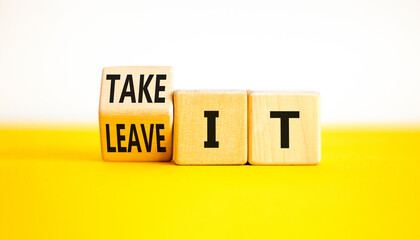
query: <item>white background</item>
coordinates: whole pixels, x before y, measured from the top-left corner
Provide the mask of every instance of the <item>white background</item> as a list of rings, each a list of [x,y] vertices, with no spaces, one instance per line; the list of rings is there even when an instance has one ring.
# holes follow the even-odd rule
[[[97,122],[101,73],[102,67],[118,65],[173,65],[175,89],[246,89],[313,90],[322,93],[322,123],[420,123],[420,1],[413,0],[377,1],[368,0],[330,1],[321,0],[313,1],[165,1],[8,1],[0,0],[0,122]]]

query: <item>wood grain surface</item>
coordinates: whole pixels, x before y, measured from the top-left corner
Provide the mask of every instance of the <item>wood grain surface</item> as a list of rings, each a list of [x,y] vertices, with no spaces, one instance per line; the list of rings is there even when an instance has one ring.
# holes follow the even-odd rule
[[[100,100],[99,111],[99,118],[102,153],[103,159],[107,161],[170,161],[172,157],[173,104],[172,97],[172,74],[171,67],[155,67],[130,66],[126,67],[108,67],[103,69]]]
[[[247,161],[247,96],[245,91],[176,91],[174,94],[175,111],[174,134],[174,153],[173,158],[175,163],[181,165],[224,165],[245,164]],[[205,143],[208,139],[208,118],[205,117],[205,111],[217,111],[219,116],[215,120],[215,139],[218,143],[218,147],[205,147]]]
[[[318,164],[320,161],[320,96],[318,93],[306,92],[248,92],[248,102],[249,150],[249,162],[254,165],[307,165]],[[288,139],[282,139],[289,142],[288,147],[282,147],[281,137],[282,131],[281,126],[281,122],[285,120],[289,122],[289,133]],[[288,119],[282,119],[274,117],[272,112],[289,112],[298,113],[298,117]]]

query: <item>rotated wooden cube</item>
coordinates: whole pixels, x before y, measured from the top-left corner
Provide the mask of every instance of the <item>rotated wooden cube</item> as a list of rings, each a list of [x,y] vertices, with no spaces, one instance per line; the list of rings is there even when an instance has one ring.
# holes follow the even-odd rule
[[[170,67],[154,67],[131,66],[127,67],[107,67],[103,69],[101,87],[99,111],[99,119],[102,154],[103,159],[107,161],[170,161],[172,157],[173,102],[172,99],[172,72]]]
[[[318,93],[306,92],[254,92],[250,91],[248,94],[248,99],[249,153],[249,163],[256,165],[312,165],[317,164],[321,161],[320,118],[320,96]]]
[[[247,96],[245,91],[175,91],[174,96],[175,121],[174,122],[174,153],[173,158],[175,163],[181,165],[230,165],[245,164],[247,161]]]

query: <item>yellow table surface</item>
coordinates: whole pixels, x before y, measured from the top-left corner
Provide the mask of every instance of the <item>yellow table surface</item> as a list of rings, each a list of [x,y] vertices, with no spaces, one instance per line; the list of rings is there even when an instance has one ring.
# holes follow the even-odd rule
[[[317,166],[178,166],[171,163],[102,162],[100,153],[99,132],[97,127],[15,127],[5,126],[0,129],[0,239],[242,239],[420,239],[420,128],[322,127],[322,163]]]

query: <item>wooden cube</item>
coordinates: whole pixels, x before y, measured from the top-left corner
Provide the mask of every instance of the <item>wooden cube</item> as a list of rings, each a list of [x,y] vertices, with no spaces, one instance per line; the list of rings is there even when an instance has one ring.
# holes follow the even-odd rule
[[[151,67],[132,66],[128,67],[107,67],[103,69],[102,78],[99,111],[99,116],[100,132],[102,152],[103,159],[107,161],[170,161],[172,156],[172,138],[173,116],[172,85],[172,73],[170,67]]]
[[[245,164],[247,161],[247,95],[245,91],[176,91],[174,94],[175,113],[174,132],[174,150],[173,159],[176,164],[183,165],[232,165]]]
[[[285,92],[254,92],[250,91],[248,94],[248,99],[249,153],[249,163],[256,165],[311,165],[318,164],[321,158],[320,139],[320,96],[318,93],[302,92],[289,93]]]

